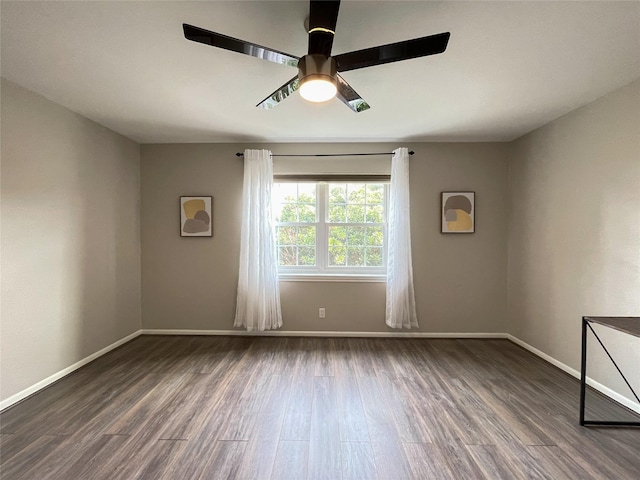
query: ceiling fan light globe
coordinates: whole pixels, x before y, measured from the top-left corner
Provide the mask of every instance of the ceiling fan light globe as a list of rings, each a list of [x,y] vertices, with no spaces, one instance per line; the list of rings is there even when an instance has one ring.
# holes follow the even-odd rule
[[[300,94],[305,100],[316,103],[325,102],[335,97],[337,90],[335,81],[325,78],[310,78],[301,83],[300,88]]]

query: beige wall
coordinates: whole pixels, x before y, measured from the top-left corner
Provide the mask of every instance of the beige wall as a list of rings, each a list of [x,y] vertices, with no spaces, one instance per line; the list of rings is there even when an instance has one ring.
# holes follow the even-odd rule
[[[640,316],[640,79],[529,134],[514,142],[509,172],[510,191],[509,258],[509,306],[510,332],[522,340],[576,370],[580,369],[581,316]],[[640,385],[640,340],[598,328],[633,385]],[[630,399],[631,395],[595,341],[591,339],[588,373],[596,380]]]
[[[231,330],[233,321],[237,286],[243,165],[234,153],[247,148],[269,148],[275,153],[344,153],[390,151],[400,144],[197,144],[165,145],[142,145],[141,189],[142,273],[143,329]],[[507,146],[498,144],[404,144],[417,152],[411,159],[412,238],[417,309],[422,332],[492,333],[506,331],[507,162]],[[388,332],[384,322],[384,283],[281,282],[284,331]],[[343,157],[339,158],[275,158],[275,173],[311,172],[330,173],[389,173],[390,157]],[[440,194],[444,190],[471,190],[477,192],[477,232],[472,235],[441,235],[439,222]],[[180,238],[178,222],[178,196],[183,195],[214,195],[214,238]],[[318,307],[326,307],[327,319],[318,319]]]
[[[1,399],[6,399],[65,369],[88,356],[140,329],[139,145],[2,78],[1,91],[1,156],[1,255],[2,259],[1,312]]]

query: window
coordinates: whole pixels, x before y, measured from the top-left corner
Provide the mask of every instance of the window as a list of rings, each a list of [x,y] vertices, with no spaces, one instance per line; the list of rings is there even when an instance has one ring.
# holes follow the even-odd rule
[[[388,181],[356,181],[351,177],[348,181],[308,181],[302,182],[275,180],[273,187],[273,203],[276,226],[276,241],[280,273],[320,274],[329,275],[333,274],[382,275],[386,269],[386,208],[388,200]]]

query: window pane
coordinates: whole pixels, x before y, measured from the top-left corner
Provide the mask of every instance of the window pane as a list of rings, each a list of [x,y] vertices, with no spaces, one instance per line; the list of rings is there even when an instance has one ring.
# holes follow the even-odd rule
[[[346,206],[343,204],[330,204],[329,209],[329,222],[336,223],[342,223],[346,222]]]
[[[296,227],[277,227],[277,245],[295,245],[297,236],[296,233]]]
[[[365,198],[366,184],[362,183],[355,184],[347,184],[348,203],[356,203],[365,204]]]
[[[329,246],[329,266],[346,266],[346,247],[335,247]]]
[[[346,184],[329,184],[329,203],[346,203]]]
[[[367,246],[383,246],[384,235],[383,231],[383,227],[365,227],[367,230],[366,238],[366,242]]]
[[[285,266],[296,266],[297,262],[296,253],[297,248],[292,246],[290,247],[278,247],[278,265]]]
[[[377,203],[382,204],[384,199],[384,188],[383,184],[366,184],[366,202],[369,204],[373,204]]]
[[[274,183],[272,193],[274,213],[276,221],[283,222],[290,222],[295,221],[297,214],[295,204],[297,197],[297,188],[296,184],[284,183]]]
[[[277,203],[292,202],[297,202],[297,183],[273,183],[273,194]]]
[[[276,222],[290,223],[301,222],[315,223],[317,221],[316,216],[316,184],[312,183],[274,183],[272,193],[274,216]]]
[[[383,223],[384,219],[383,212],[383,205],[367,205],[366,210],[366,223]]]
[[[313,246],[315,247],[316,239],[316,227],[297,227],[298,230],[297,235],[297,241],[298,245]]]
[[[382,256],[383,252],[381,247],[375,247],[373,248],[366,248],[365,253],[365,257],[366,265],[371,267],[376,266],[383,266],[382,260],[383,262]]]
[[[366,227],[348,227],[347,238],[347,242],[349,246],[364,246],[366,243]]]
[[[299,183],[298,186],[298,195],[297,199],[299,203],[311,203],[315,204],[316,200],[316,183]]]
[[[352,266],[356,267],[365,266],[364,257],[364,247],[349,247],[347,250],[347,266]]]
[[[342,246],[346,245],[347,237],[347,227],[329,227],[329,236],[328,241],[330,247],[335,246]]]
[[[356,204],[356,205],[350,203],[347,207],[347,222],[352,223],[364,223],[365,217],[365,206]]]
[[[316,223],[316,208],[315,204],[298,204],[298,221],[303,222]]]
[[[315,247],[300,247],[298,250],[298,265],[305,266],[313,266],[316,264],[315,255]]]
[[[297,222],[297,205],[294,203],[284,203],[276,206],[276,221],[281,222]]]

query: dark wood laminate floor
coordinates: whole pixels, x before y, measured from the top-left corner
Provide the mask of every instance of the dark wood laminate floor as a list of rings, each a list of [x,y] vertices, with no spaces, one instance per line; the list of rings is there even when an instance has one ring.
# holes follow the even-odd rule
[[[464,340],[142,336],[102,357],[0,415],[1,479],[66,480],[105,479],[293,479],[364,480],[441,479],[640,479],[640,429],[589,429],[577,426],[579,382],[507,340]],[[588,402],[589,418],[626,419],[632,414],[591,391]]]

